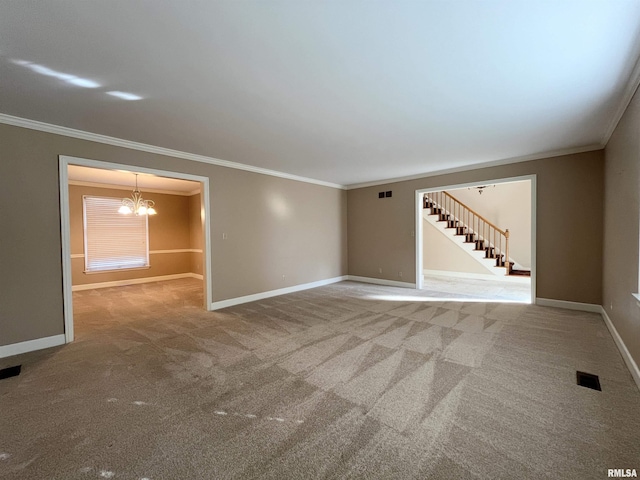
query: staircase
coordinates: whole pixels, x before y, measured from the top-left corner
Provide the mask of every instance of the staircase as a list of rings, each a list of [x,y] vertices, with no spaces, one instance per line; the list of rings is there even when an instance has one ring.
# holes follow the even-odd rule
[[[502,230],[448,193],[443,191],[424,194],[423,207],[425,211],[425,218],[432,223],[439,224],[456,237],[461,244],[477,258],[495,275],[518,276],[530,276],[530,271],[519,268],[514,268],[515,264],[509,257],[509,229]]]

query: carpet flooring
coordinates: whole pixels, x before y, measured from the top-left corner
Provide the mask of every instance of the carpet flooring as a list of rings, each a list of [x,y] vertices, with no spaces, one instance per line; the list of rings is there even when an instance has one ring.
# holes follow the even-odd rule
[[[0,480],[9,479],[389,479],[604,479],[611,468],[640,468],[640,395],[599,314],[519,304],[425,301],[419,291],[346,282],[211,312],[201,310],[201,282],[191,279],[73,293],[77,341],[68,345],[0,360],[0,367],[22,363],[22,374],[0,381]],[[602,392],[576,386],[576,369],[599,375]]]

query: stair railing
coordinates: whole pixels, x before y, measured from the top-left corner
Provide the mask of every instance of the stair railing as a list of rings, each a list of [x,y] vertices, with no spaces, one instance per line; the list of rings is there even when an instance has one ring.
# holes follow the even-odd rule
[[[423,207],[428,209],[429,202],[433,205],[440,217],[446,219],[449,227],[457,229],[457,235],[461,230],[466,237],[464,241],[475,242],[477,250],[485,249],[487,258],[496,258],[496,266],[503,266],[507,269],[505,275],[511,274],[511,266],[509,254],[509,229],[502,230],[470,207],[466,205],[445,191],[426,193],[423,199]]]

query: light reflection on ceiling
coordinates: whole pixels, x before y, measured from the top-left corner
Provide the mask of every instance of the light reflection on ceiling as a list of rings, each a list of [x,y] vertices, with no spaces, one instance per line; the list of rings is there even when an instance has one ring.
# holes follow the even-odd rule
[[[101,87],[103,86],[99,83],[90,79],[80,77],[76,75],[60,72],[46,66],[20,59],[14,59],[10,61],[16,65],[17,65],[27,68],[41,75],[56,78],[74,86],[93,89]],[[105,94],[125,100],[129,100],[129,101],[142,99],[143,97],[135,94],[121,91],[109,91]]]
[[[48,67],[38,64],[23,60],[16,59],[11,61],[14,64],[28,68],[37,73],[46,76],[57,78],[73,85],[88,88],[97,88],[101,86],[99,83],[89,79],[79,77],[75,75],[59,72]]]

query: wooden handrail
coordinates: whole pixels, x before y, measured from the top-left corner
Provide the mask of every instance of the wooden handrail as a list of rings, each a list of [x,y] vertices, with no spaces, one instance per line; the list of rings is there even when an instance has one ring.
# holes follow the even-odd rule
[[[451,195],[444,191],[442,193],[453,200],[453,201],[458,203],[468,210],[477,217],[481,219],[501,234],[506,236],[506,231],[501,230],[501,229],[471,208]]]

